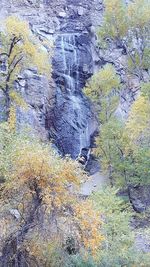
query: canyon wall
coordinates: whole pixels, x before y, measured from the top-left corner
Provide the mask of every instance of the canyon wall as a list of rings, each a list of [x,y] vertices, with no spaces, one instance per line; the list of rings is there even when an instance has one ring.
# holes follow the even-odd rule
[[[122,48],[111,47],[104,55],[103,51],[98,47],[95,33],[97,28],[102,23],[103,8],[103,4],[101,0],[91,0],[87,1],[71,0],[62,0],[58,1],[54,0],[37,0],[33,1],[29,0],[2,0],[0,14],[1,22],[9,15],[16,15],[28,21],[32,31],[41,41],[46,40],[54,43],[54,47],[52,63],[53,69],[51,81],[45,77],[38,75],[34,69],[29,69],[20,74],[17,81],[14,86],[23,96],[28,104],[28,109],[24,111],[18,107],[17,114],[17,120],[20,125],[29,125],[39,132],[42,138],[50,139],[63,155],[69,154],[75,159],[85,148],[87,152],[91,145],[91,140],[97,129],[97,123],[92,106],[84,95],[82,90],[88,78],[96,71],[106,63],[110,63],[114,64],[118,73],[121,77],[123,84],[126,80],[123,64],[125,60],[125,56]],[[125,117],[137,91],[138,85],[136,79],[132,79],[132,81],[122,93],[120,99],[120,104],[117,110],[118,116]],[[2,92],[0,92],[0,120],[4,119],[5,109]]]

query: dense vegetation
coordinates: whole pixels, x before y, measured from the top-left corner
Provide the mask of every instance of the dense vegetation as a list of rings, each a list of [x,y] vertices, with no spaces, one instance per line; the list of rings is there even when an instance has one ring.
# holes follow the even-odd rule
[[[1,250],[0,254],[1,266],[30,266],[57,267],[61,266],[68,267],[98,267],[149,266],[150,258],[149,253],[139,252],[135,245],[135,232],[131,223],[134,212],[130,195],[130,187],[136,185],[145,185],[149,183],[150,177],[150,82],[144,80],[144,72],[148,72],[150,62],[149,57],[149,45],[148,41],[150,21],[150,5],[149,0],[134,0],[127,5],[121,0],[104,0],[105,7],[103,23],[98,32],[99,43],[104,54],[110,45],[119,46],[126,56],[125,69],[127,78],[135,75],[139,81],[139,95],[132,105],[127,120],[122,120],[115,114],[119,103],[120,93],[127,85],[121,78],[112,64],[107,64],[90,78],[84,90],[85,94],[94,102],[99,122],[99,134],[96,139],[96,148],[94,152],[101,163],[102,169],[107,173],[110,183],[106,188],[85,199],[80,195],[80,185],[87,179],[87,175],[78,163],[68,157],[62,158],[53,150],[50,143],[45,143],[32,131],[26,128],[18,131],[18,123],[16,117],[16,107],[28,108],[20,93],[15,90],[15,83],[19,74],[28,67],[32,68],[41,75],[50,74],[51,68],[49,57],[51,48],[47,42],[42,42],[32,34],[27,23],[15,17],[8,17],[5,22],[4,28],[0,36],[0,56],[2,60],[1,64],[5,62],[3,70],[0,74],[0,88],[4,93],[6,105],[6,120],[0,123],[0,244]],[[127,191],[128,199],[120,197],[120,189]]]
[[[110,64],[105,65],[101,70],[94,75],[88,83],[85,89],[85,93],[93,100],[96,105],[99,116],[100,126],[100,134],[97,140],[97,146],[96,153],[100,158],[103,167],[108,173],[112,185],[118,184],[129,188],[130,184],[142,183],[144,184],[149,182],[150,151],[149,147],[150,135],[150,100],[149,96],[150,88],[150,84],[148,80],[146,82],[143,78],[144,71],[147,71],[150,65],[149,52],[149,30],[150,16],[148,11],[149,5],[149,1],[142,2],[137,0],[126,5],[121,0],[109,1],[105,0],[105,9],[103,25],[98,32],[101,44],[103,44],[106,48],[110,43],[110,42],[120,46],[125,50],[127,58],[126,67],[126,76],[134,78],[133,73],[139,80],[139,87],[138,89],[140,93],[132,106],[126,121],[122,121],[121,118],[117,118],[115,111],[118,105],[119,97],[119,91],[125,86],[121,80],[114,67]]]
[[[18,105],[25,106],[25,104],[19,93],[14,88],[14,84],[16,80],[17,83],[18,76],[24,69],[28,67],[32,68],[36,68],[40,74],[46,74],[50,73],[50,65],[47,59],[47,51],[43,44],[44,43],[40,44],[39,39],[35,38],[30,29],[28,23],[20,20],[17,17],[11,16],[5,20],[3,30],[0,34],[1,45],[1,49],[0,53],[2,68],[0,89],[2,90],[5,96],[6,118],[8,119],[10,112],[15,113],[15,106]]]

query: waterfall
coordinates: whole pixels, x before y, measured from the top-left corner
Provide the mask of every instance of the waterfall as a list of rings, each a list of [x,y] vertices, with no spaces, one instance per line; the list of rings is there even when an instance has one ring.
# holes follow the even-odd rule
[[[65,38],[61,38],[61,45],[62,53],[63,63],[64,73],[65,73],[67,69],[67,65],[65,53],[64,39]]]
[[[82,153],[82,149],[89,149],[91,136],[95,130],[94,120],[91,112],[89,103],[85,97],[83,96],[82,89],[87,79],[84,70],[84,65],[88,66],[87,62],[90,60],[89,55],[89,50],[84,50],[82,46],[82,41],[80,33],[61,33],[56,36],[56,47],[54,59],[54,78],[56,82],[58,90],[57,95],[57,109],[55,113],[59,113],[59,120],[53,120],[53,123],[57,123],[55,130],[55,132],[58,126],[59,132],[53,139],[57,140],[58,147],[62,148],[63,154],[70,154],[74,158],[78,157],[78,155]]]
[[[79,89],[79,68],[78,51],[76,43],[76,35],[74,34],[62,34],[58,37],[61,39],[61,51],[63,62],[63,66],[62,71],[64,75],[65,80],[69,90],[73,93]],[[71,54],[70,55],[70,56],[67,55]]]

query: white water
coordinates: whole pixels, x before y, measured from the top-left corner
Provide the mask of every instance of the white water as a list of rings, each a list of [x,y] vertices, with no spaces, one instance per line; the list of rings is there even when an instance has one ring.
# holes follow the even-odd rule
[[[76,34],[62,34],[60,35],[61,41],[61,50],[63,61],[63,76],[65,80],[65,84],[68,91],[68,95],[72,105],[72,109],[73,111],[76,115],[76,119],[79,126],[78,131],[80,131],[79,142],[79,144],[80,150],[79,152],[80,154],[83,148],[88,148],[90,144],[90,131],[89,122],[84,122],[88,124],[87,125],[85,129],[82,125],[84,123],[82,123],[85,117],[83,104],[81,98],[81,97],[78,93],[80,89],[80,83],[79,62],[79,57],[78,48],[76,44]]]
[[[81,153],[83,148],[88,148],[90,143],[90,136],[91,132],[89,128],[89,124],[87,124],[87,126],[84,131],[81,131],[80,138],[80,155]]]
[[[63,62],[63,67],[64,71],[63,72],[68,85],[68,89],[70,89],[70,91],[74,93],[75,91],[79,89],[79,65],[78,54],[78,50],[76,44],[76,35],[70,34],[63,34],[60,36],[61,40],[61,47]],[[69,50],[70,50],[72,55],[69,59],[66,55]],[[74,72],[74,77],[72,77],[72,73]]]
[[[79,143],[80,141],[80,151],[79,153],[80,155],[83,148],[88,148],[90,143],[90,134],[91,134],[90,130],[89,123],[87,123],[87,127],[85,129],[81,129],[80,134]],[[74,111],[76,111],[77,115],[77,119],[79,123],[82,121],[83,114],[81,102],[80,98],[77,97],[79,96],[72,95],[70,98],[72,102],[72,106]]]
[[[67,66],[65,52],[65,50],[64,39],[62,35],[61,42],[61,47],[63,62],[64,72],[64,74],[67,69]]]

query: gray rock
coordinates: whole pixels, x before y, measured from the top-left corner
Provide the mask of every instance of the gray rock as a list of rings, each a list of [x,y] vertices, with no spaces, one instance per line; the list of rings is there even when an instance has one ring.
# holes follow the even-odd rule
[[[115,64],[116,69],[121,78],[122,82],[125,83],[124,61],[126,61],[126,57],[123,53],[122,49],[111,45],[106,53],[97,47],[97,42],[94,31],[102,23],[103,11],[103,1],[99,0],[58,0],[45,0],[40,4],[35,1],[15,1],[7,0],[2,0],[0,14],[1,21],[9,14],[15,14],[28,21],[33,32],[42,40],[55,41],[56,47],[53,59],[53,78],[55,85],[52,82],[49,86],[49,81],[45,78],[38,75],[35,70],[29,69],[21,75],[15,85],[16,90],[20,92],[25,99],[28,105],[27,111],[19,109],[17,114],[18,124],[24,125],[28,124],[38,131],[44,136],[49,136],[59,148],[63,154],[69,153],[73,157],[77,157],[82,148],[91,146],[90,141],[93,134],[97,127],[97,123],[91,110],[91,105],[83,95],[82,90],[88,78],[104,64],[109,63]],[[126,118],[131,105],[136,96],[135,88],[126,88],[121,92],[120,103],[116,114],[122,118]],[[5,107],[3,104],[3,97],[0,93],[0,120],[4,120]],[[146,73],[144,78],[147,79]]]
[[[62,18],[65,18],[67,16],[66,12],[62,11],[63,12],[59,12],[58,16]]]
[[[90,47],[90,40],[88,35],[78,34],[68,33],[58,35],[56,42],[56,47],[53,62],[53,77],[57,85],[57,89],[55,99],[55,105],[52,109],[48,111],[47,119],[48,123],[48,127],[50,135],[55,141],[55,142],[63,154],[70,154],[74,159],[78,156],[82,148],[90,148],[90,140],[96,129],[97,125],[95,118],[91,111],[89,102],[87,100],[83,95],[81,90],[85,83],[87,79],[92,73],[92,69],[93,65],[91,52]]]
[[[20,220],[21,216],[18,210],[16,209],[12,209],[11,208],[10,213],[16,220]]]
[[[0,90],[0,122],[2,122],[6,117],[5,100],[5,97],[3,92],[4,91]]]
[[[150,206],[150,186],[148,185],[144,186],[140,186],[140,185],[138,186],[132,186],[130,187],[130,191],[131,201],[133,206],[136,211],[140,213],[145,211],[149,210]]]
[[[81,5],[78,9],[78,11],[77,11],[79,16],[83,16],[83,15],[85,11],[83,7]]]

